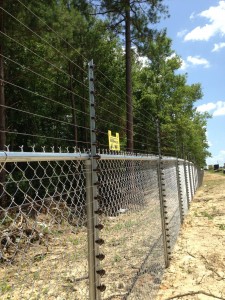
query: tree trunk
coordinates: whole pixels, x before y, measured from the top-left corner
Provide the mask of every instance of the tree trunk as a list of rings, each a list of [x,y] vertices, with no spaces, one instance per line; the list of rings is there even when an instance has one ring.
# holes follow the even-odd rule
[[[0,42],[0,151],[6,150],[5,149],[6,140],[5,125],[5,104],[4,83],[4,69],[3,50],[3,39],[1,39]],[[4,185],[6,177],[5,170],[0,167],[0,206],[5,207],[6,205],[6,199],[4,191]],[[1,8],[0,13],[0,31],[4,33],[3,15],[3,11]],[[3,0],[0,0],[0,7],[3,7]]]
[[[127,145],[127,151],[133,151],[133,113],[132,92],[132,86],[131,65],[131,26],[130,5],[130,0],[126,0],[126,16],[125,31],[126,49],[125,47],[126,53],[126,125]]]
[[[73,91],[73,81],[72,77],[73,75],[72,68],[72,64],[69,60],[69,71],[70,79],[69,88],[71,92],[70,95],[71,99],[72,115],[72,122],[73,126],[74,140],[75,146],[77,146],[77,122],[76,118],[75,103],[75,99]]]

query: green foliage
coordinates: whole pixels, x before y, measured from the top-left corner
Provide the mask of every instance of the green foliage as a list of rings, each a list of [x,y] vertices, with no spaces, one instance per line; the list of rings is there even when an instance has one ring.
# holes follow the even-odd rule
[[[15,133],[7,135],[7,144],[11,144],[11,150],[18,151],[20,145],[24,145],[24,151],[31,151],[31,146],[36,143],[36,150],[41,150],[41,146],[46,146],[46,151],[50,151],[52,146],[59,147],[77,146],[86,148],[89,140],[89,117],[87,63],[89,59],[93,59],[96,66],[95,76],[96,98],[97,126],[99,130],[98,138],[101,148],[107,148],[107,131],[119,132],[122,148],[126,143],[126,103],[125,80],[125,57],[119,33],[123,32],[125,23],[124,15],[126,1],[98,1],[101,6],[101,13],[112,10],[105,18],[94,16],[96,10],[89,1],[33,1],[23,1],[28,10],[18,1],[5,1],[4,9],[10,12],[14,17],[4,14],[4,26],[7,37],[3,35],[4,53],[5,80],[13,84],[5,84],[6,108],[6,130]],[[136,47],[132,52],[132,68],[134,119],[134,148],[136,152],[158,153],[156,120],[159,120],[163,155],[175,155],[192,160],[200,166],[204,166],[205,158],[209,155],[206,135],[206,123],[210,115],[197,113],[194,105],[202,96],[200,83],[187,85],[187,75],[180,75],[177,71],[181,64],[181,60],[171,48],[171,41],[166,35],[166,31],[159,32],[151,29],[151,25],[167,14],[167,9],[162,0],[155,1],[131,1],[131,35]],[[148,64],[143,66],[138,59],[141,54],[148,58]],[[27,182],[20,189],[25,190]],[[144,15],[142,7],[146,8]],[[8,189],[15,189],[10,185]],[[36,15],[31,13],[30,8]]]

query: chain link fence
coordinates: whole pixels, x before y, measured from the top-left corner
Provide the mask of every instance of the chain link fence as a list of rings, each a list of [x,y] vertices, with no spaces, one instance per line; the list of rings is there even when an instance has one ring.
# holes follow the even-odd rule
[[[99,161],[100,176],[100,188],[101,202],[100,206],[104,212],[101,222],[104,226],[102,237],[106,243],[101,247],[106,256],[102,264],[108,275],[102,280],[107,288],[103,295],[103,299],[142,299],[154,293],[155,289],[159,284],[162,273],[165,266],[163,255],[162,228],[161,224],[159,195],[158,184],[158,163],[156,159],[142,160],[117,159],[112,157],[111,159],[104,159]]]
[[[164,269],[169,266],[169,259],[183,221],[195,192],[202,182],[203,172],[190,162],[173,157],[179,152],[175,131],[167,129],[160,118],[160,104],[154,113],[147,103],[141,110],[134,108],[132,102],[128,105],[123,76],[112,79],[114,73],[123,74],[119,60],[108,70],[102,57],[98,62],[99,66],[95,66],[93,60],[88,61],[68,39],[57,33],[57,26],[52,28],[36,13],[35,6],[26,5],[21,1],[17,0],[11,7],[6,0],[0,8],[5,24],[0,30],[4,41],[4,51],[0,52],[1,65],[0,148],[0,300],[68,300],[153,299],[159,287]],[[75,17],[68,11],[67,28],[71,28]],[[185,158],[191,153],[182,145],[181,157]],[[36,24],[42,24],[39,32],[32,26],[30,17]],[[75,32],[71,35],[80,37],[80,32]],[[13,32],[18,27],[20,34]],[[112,146],[117,136],[117,144]],[[56,45],[62,45],[59,50]],[[128,154],[127,149],[133,150]]]
[[[180,160],[178,168],[176,168],[177,160],[172,158],[163,160],[164,172],[164,181],[160,180],[159,158],[153,156],[143,157],[120,155],[100,154],[97,161],[98,197],[94,200],[89,196],[93,186],[89,179],[94,171],[90,167],[91,159],[89,154],[73,153],[25,153],[1,152],[0,158],[1,166],[0,171],[4,178],[0,185],[1,196],[0,218],[0,299],[145,299],[154,298],[166,265],[165,254],[170,254],[178,235],[182,220],[181,215],[187,213],[188,201],[184,170],[188,171],[185,161]],[[186,176],[192,180],[190,184],[197,187],[201,184],[203,173],[192,165],[194,176]],[[163,215],[160,197],[160,185],[164,187],[167,214]],[[182,193],[180,198],[178,191],[178,169],[180,173]],[[99,202],[97,208],[90,209],[95,201]],[[169,237],[169,245],[165,246],[165,236]],[[90,257],[95,260],[94,264]],[[95,219],[96,223],[91,222]]]
[[[42,153],[39,157],[33,153],[17,153],[15,158],[12,153],[8,160],[1,164],[1,173],[4,173],[5,182],[1,182],[0,233],[0,289],[1,299],[58,299],[59,294],[62,299],[88,299],[88,265],[87,234],[86,225],[87,221],[86,206],[85,176],[85,162],[80,156],[78,160],[67,153],[67,157],[58,155],[46,155]]]

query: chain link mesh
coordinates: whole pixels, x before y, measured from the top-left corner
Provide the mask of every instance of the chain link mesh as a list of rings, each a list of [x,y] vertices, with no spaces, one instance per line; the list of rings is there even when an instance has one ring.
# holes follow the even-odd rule
[[[23,162],[7,163],[0,168],[5,180],[1,184],[0,233],[0,289],[1,299],[60,299],[75,299],[88,299],[87,241],[86,220],[85,179],[84,161],[74,161],[69,161]]]
[[[68,158],[63,160],[56,156],[53,160],[32,160],[24,153],[24,159],[12,162],[1,163],[0,168],[1,177],[0,190],[1,205],[0,210],[0,298],[4,300],[9,299],[76,299],[81,300],[89,299],[89,271],[95,266],[88,266],[88,256],[94,249],[88,248],[88,237],[91,233],[87,231],[87,179],[87,172],[85,160]],[[158,289],[165,266],[164,248],[162,226],[162,211],[160,207],[159,183],[159,159],[118,159],[116,155],[109,158],[99,159],[97,163],[99,201],[99,223],[104,226],[100,233],[100,241],[105,241],[100,246],[100,267],[107,272],[100,273],[102,286],[106,286],[106,290],[101,293],[102,299],[153,299]],[[166,213],[170,239],[170,249],[175,245],[181,222],[178,189],[176,159],[163,161]],[[186,191],[185,171],[186,171],[189,193],[191,188],[188,165],[181,162],[179,166],[184,214],[188,209],[188,195]],[[193,166],[193,189],[202,183],[203,171]]]
[[[152,297],[160,283],[161,276],[164,268],[164,263],[162,233],[158,184],[157,161],[152,162],[148,161],[114,160],[100,160],[99,163],[100,174],[99,179],[101,184],[99,190],[101,197],[100,207],[104,213],[101,217],[101,221],[104,226],[102,237],[106,243],[100,248],[105,254],[105,259],[102,263],[103,268],[107,271],[107,275],[101,279],[107,288],[103,295],[103,299],[148,299]]]

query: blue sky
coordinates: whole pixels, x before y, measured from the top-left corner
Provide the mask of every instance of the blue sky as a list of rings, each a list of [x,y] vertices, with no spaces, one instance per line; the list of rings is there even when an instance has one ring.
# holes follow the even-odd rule
[[[183,63],[180,72],[188,73],[188,83],[190,84],[198,82],[201,83],[204,96],[201,100],[196,103],[198,111],[203,112],[208,111],[213,117],[208,121],[207,130],[208,141],[210,146],[209,150],[212,154],[212,158],[207,158],[207,164],[213,164],[218,162],[222,165],[225,161],[225,139],[224,135],[225,123],[225,0],[168,0],[165,2],[169,5],[170,18],[164,21],[159,25],[167,28],[168,35],[173,41],[172,48],[182,59]]]

